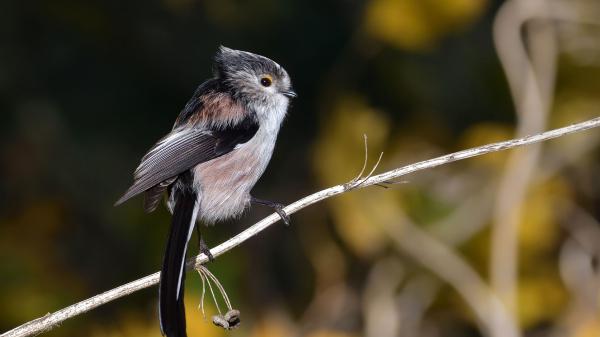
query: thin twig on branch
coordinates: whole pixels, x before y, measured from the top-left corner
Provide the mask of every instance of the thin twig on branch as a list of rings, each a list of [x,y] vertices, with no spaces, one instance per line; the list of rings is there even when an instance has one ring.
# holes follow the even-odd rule
[[[387,182],[408,174],[465,159],[486,154],[540,142],[600,126],[600,116],[587,121],[525,137],[486,145],[457,152],[412,164],[363,179],[339,185],[326,189],[303,198],[285,207],[284,211],[288,214],[292,214],[308,206],[329,198],[349,191]],[[91,310],[99,306],[137,291],[154,285],[159,282],[159,272],[147,276],[105,292],[70,306],[26,323],[10,331],[3,333],[0,337],[19,337],[32,336],[50,330],[57,325],[70,318]],[[267,217],[230,239],[211,250],[212,256],[217,257],[237,246],[280,220],[280,216],[275,213]],[[200,265],[208,260],[204,254],[200,254],[189,261],[187,265],[189,269]]]

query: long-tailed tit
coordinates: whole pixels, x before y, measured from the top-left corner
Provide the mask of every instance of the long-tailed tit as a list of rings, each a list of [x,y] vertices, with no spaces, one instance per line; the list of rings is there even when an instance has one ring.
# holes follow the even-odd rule
[[[159,314],[162,333],[169,337],[186,337],[186,329],[183,297],[185,273],[184,269],[187,246],[197,221],[210,224],[238,216],[253,202],[273,207],[287,224],[289,220],[280,204],[254,198],[249,193],[264,171],[271,157],[279,130],[287,111],[290,99],[295,96],[288,73],[275,62],[258,54],[221,47],[216,54],[214,77],[201,84],[178,116],[171,132],[156,143],[142,159],[134,174],[134,183],[118,201],[116,206],[141,193],[145,193],[144,208],[148,212],[155,210],[162,196],[166,191],[168,198],[167,205],[172,214],[172,221],[161,273],[159,291]],[[212,259],[209,250],[200,237],[200,249]]]

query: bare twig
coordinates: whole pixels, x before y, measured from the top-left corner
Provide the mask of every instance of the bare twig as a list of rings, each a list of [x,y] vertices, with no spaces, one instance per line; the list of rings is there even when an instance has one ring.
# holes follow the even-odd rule
[[[358,188],[366,182],[373,174],[379,165],[383,156],[383,152],[381,152],[379,156],[377,161],[371,170],[368,175],[363,178],[357,183],[351,186],[350,185],[350,189],[354,189]],[[353,180],[353,182],[357,182],[355,181]],[[381,182],[384,183],[386,182]],[[378,185],[380,184],[379,182]]]
[[[363,135],[364,139],[364,146],[365,156],[363,166],[360,172],[352,181],[357,181],[361,178],[363,174],[366,169],[368,161],[368,138],[366,134]]]
[[[538,134],[516,139],[486,145],[457,152],[412,164],[376,175],[369,178],[359,187],[362,188],[394,179],[408,174],[465,159],[490,153],[509,149],[544,141],[593,128],[600,126],[600,116],[590,120]],[[159,272],[150,275],[95,296],[55,312],[26,323],[1,335],[0,337],[15,337],[32,336],[51,329],[58,324],[68,319],[91,310],[99,306],[137,291],[157,284],[159,280]],[[221,255],[264,230],[281,219],[275,212],[239,234],[216,247],[211,250],[212,255],[216,257]],[[285,207],[284,211],[288,214],[292,214],[308,206],[329,198],[349,191],[347,184],[341,184],[318,192],[303,198]],[[203,253],[188,261],[188,269],[200,265],[209,259]]]
[[[233,309],[229,298],[224,288],[216,276],[205,267],[201,265],[197,267],[197,271],[201,276],[205,277],[210,289],[213,294],[213,299],[216,307],[221,315],[220,308],[213,291],[209,283],[213,282],[217,288],[229,312]]]
[[[206,316],[204,306],[204,301],[206,290],[206,281],[205,276],[200,272],[198,272],[199,275],[201,279],[202,285],[202,289],[199,307],[198,307],[201,311],[204,319],[206,319]]]
[[[359,174],[353,179],[346,184],[348,189],[354,189],[359,187],[367,180],[371,177],[376,170],[381,161],[383,156],[383,152],[381,152],[379,156],[377,161],[369,173],[364,178],[363,175],[367,167],[368,159],[368,138],[366,134],[364,134],[364,148],[365,154],[364,163],[362,168]],[[381,184],[388,182],[385,182],[374,184],[381,187],[387,188],[388,187]]]

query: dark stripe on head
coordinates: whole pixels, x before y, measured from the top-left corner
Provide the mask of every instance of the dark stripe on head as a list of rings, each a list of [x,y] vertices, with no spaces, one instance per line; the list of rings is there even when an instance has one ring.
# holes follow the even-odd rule
[[[215,57],[215,68],[216,76],[226,79],[231,76],[241,72],[248,72],[258,74],[272,74],[278,77],[285,77],[285,71],[272,60],[260,55],[244,51],[236,50],[221,46],[218,51]]]

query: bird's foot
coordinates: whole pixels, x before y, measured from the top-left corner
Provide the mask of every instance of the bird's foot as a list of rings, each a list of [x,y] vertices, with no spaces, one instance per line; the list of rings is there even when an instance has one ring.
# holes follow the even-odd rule
[[[251,201],[254,203],[260,204],[271,208],[279,215],[286,226],[289,226],[291,222],[290,218],[284,210],[285,205],[275,202],[267,200],[260,199],[253,197],[251,197]]]
[[[206,243],[204,241],[202,237],[200,237],[199,242],[199,248],[200,252],[207,256],[209,262],[211,262],[215,259]]]

